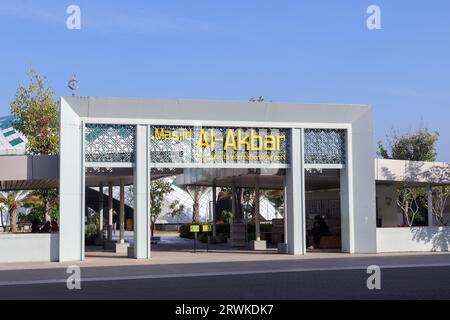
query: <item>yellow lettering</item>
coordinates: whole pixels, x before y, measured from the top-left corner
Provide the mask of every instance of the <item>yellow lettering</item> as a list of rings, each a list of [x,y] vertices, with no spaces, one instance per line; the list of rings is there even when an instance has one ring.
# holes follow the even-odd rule
[[[258,134],[257,134],[255,130],[253,130],[252,128],[250,137],[251,147],[251,151],[258,151],[262,150],[263,145],[262,144],[262,137]]]
[[[233,129],[228,129],[228,130],[224,147],[225,151],[226,149],[227,151],[228,147],[233,147],[233,150],[237,150],[236,142],[234,134]]]
[[[249,150],[250,148],[250,143],[248,142],[249,136],[247,135],[243,137],[242,136],[242,129],[238,129],[238,136],[237,141],[238,150],[242,150],[242,146],[244,146],[245,150]]]
[[[154,134],[156,139],[159,140],[164,139],[164,133],[165,135],[164,128],[161,129],[161,131],[157,128],[155,128],[155,130]]]
[[[208,137],[204,128],[202,128],[200,134],[196,148],[202,148],[200,147],[209,148],[209,144]]]
[[[281,149],[281,141],[286,139],[286,136],[284,135],[280,136],[278,136],[277,139],[277,150],[280,151]]]
[[[276,149],[276,141],[275,136],[271,135],[268,135],[267,137],[266,135],[265,148],[268,151],[275,151]]]

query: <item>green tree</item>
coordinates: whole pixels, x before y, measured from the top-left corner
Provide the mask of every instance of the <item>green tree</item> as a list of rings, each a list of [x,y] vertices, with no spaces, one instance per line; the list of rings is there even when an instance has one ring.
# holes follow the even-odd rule
[[[26,86],[19,85],[14,101],[10,104],[11,112],[15,117],[13,124],[14,128],[24,134],[27,140],[27,144],[26,149],[28,154],[39,155],[53,155],[58,154],[59,140],[58,128],[59,126],[59,104],[54,99],[54,92],[48,84],[47,78],[40,75],[37,71],[30,67],[28,74],[30,84]]]
[[[221,215],[221,219],[226,222],[226,223],[231,224],[233,216],[233,212],[225,210],[224,210],[220,213]]]
[[[450,186],[436,186],[432,188],[433,195],[432,200],[433,198],[432,205],[432,214],[441,225],[447,226],[449,222],[445,217],[444,213],[448,199],[450,199]]]
[[[273,205],[276,211],[283,214],[284,217],[284,200],[285,202],[284,195],[284,190],[266,190],[264,193],[269,202]]]
[[[56,155],[59,151],[59,104],[54,99],[55,93],[49,85],[47,78],[40,75],[38,71],[30,67],[28,72],[29,84],[26,86],[19,85],[14,101],[10,104],[11,112],[14,116],[13,125],[15,129],[23,134],[27,138],[26,150],[28,154],[37,155]],[[44,213],[46,222],[51,220],[51,212],[57,210],[58,202],[58,190],[35,190],[32,195],[43,198]]]
[[[41,199],[40,204],[32,207],[37,212],[41,212],[44,214],[39,219],[39,221],[49,222],[59,221],[59,191],[52,189],[46,190],[36,190],[32,191],[31,195]],[[38,208],[41,207],[41,209]]]
[[[420,161],[436,161],[436,143],[439,137],[439,132],[431,133],[426,129],[422,129],[412,134],[407,134],[399,135],[393,131],[390,135],[387,135],[385,145],[380,140],[378,143],[379,150],[378,155],[385,159]]]
[[[420,161],[436,161],[436,143],[439,137],[439,132],[430,133],[427,129],[421,129],[414,133],[400,135],[394,132],[386,136],[386,144],[382,144],[381,140],[378,144],[379,150],[378,155],[385,159]],[[421,216],[421,209],[427,206],[424,200],[426,197],[426,189],[405,185],[397,188],[397,204],[402,212],[404,220],[404,226],[412,227],[416,219]]]
[[[150,194],[151,202],[151,222],[153,226],[157,220],[162,212],[162,207],[165,196],[173,191],[173,187],[171,182],[167,179],[158,179],[151,182],[151,190]],[[179,214],[184,210],[184,206],[180,204],[178,200],[175,201],[170,204],[170,213],[173,217]]]
[[[412,227],[416,218],[420,213],[421,209],[426,205],[425,200],[426,191],[424,188],[416,187],[410,187],[405,185],[397,189],[398,198],[397,196],[397,205],[401,210],[403,215],[404,227]]]
[[[201,199],[211,190],[209,187],[197,186],[186,186],[180,188],[186,191],[193,201],[193,210],[192,223],[196,223],[200,222],[200,207]]]
[[[38,197],[34,196],[28,191],[10,191],[8,192],[0,192],[0,203],[4,204],[8,208],[8,212],[10,217],[10,228],[11,232],[17,232],[17,211],[19,207],[31,205],[38,203],[42,200]]]

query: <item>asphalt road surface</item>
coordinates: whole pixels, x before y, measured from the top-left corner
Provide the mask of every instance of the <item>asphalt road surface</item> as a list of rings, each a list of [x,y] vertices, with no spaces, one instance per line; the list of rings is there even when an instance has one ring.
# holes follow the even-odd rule
[[[450,299],[450,267],[419,267],[415,268],[401,268],[382,270],[382,285],[381,290],[367,290],[366,281],[368,276],[364,270],[354,270],[291,272],[237,275],[196,276],[190,277],[123,280],[89,281],[81,284],[81,290],[68,290],[65,283],[46,283],[4,286],[0,287],[0,299],[147,299],[206,300],[210,299],[229,300],[239,300],[266,299],[270,300],[289,299]]]
[[[241,300],[344,299],[450,299],[450,255],[441,256],[385,258],[325,259],[318,261],[303,261],[241,262],[191,265],[183,265],[92,267],[81,269],[81,289],[68,290],[67,285],[68,275],[65,268],[51,269],[0,271],[0,299],[149,299],[204,300],[216,299],[223,300]],[[381,290],[371,290],[367,289],[367,267],[374,264],[380,265]]]

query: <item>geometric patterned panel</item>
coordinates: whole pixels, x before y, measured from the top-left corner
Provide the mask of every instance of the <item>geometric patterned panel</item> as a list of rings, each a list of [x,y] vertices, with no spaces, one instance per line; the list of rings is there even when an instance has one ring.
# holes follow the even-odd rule
[[[304,129],[304,142],[305,164],[346,164],[346,130],[340,129]]]
[[[8,116],[6,117],[0,117],[0,155],[23,155],[26,150],[26,139],[23,134],[15,130],[13,126],[14,118],[13,116]]]
[[[124,163],[135,162],[135,126],[131,125],[90,124],[86,124],[85,135],[85,162],[115,162]]]
[[[248,128],[185,126],[152,126],[150,142],[150,162],[158,164],[263,164],[284,165],[289,163],[289,142],[290,138],[288,129],[266,128]]]

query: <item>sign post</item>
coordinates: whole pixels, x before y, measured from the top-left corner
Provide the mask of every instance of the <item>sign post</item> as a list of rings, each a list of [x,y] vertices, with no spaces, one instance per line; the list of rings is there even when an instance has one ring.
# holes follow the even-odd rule
[[[209,252],[209,245],[210,237],[210,233],[212,229],[212,225],[208,224],[204,224],[206,225],[202,225],[202,232],[206,233],[207,237],[207,252]]]
[[[196,253],[196,249],[197,235],[200,230],[200,226],[198,225],[190,225],[190,232],[193,233],[194,233],[194,253]]]

